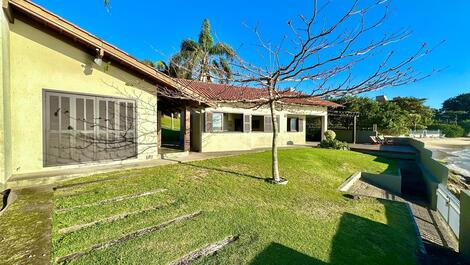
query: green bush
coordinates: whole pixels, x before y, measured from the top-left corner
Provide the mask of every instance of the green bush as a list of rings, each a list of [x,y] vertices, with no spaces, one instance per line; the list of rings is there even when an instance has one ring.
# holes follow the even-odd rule
[[[336,138],[336,134],[335,132],[331,130],[328,130],[324,132],[324,135],[327,140],[334,140]]]
[[[349,150],[349,147],[347,143],[334,139],[327,139],[321,141],[319,146],[322,148],[334,149],[339,150]]]
[[[434,124],[428,127],[429,130],[439,130],[447,137],[452,138],[456,137],[460,137],[464,136],[464,128],[461,127],[461,126],[454,124]]]
[[[460,126],[464,128],[465,134],[465,136],[470,136],[470,119],[466,119],[468,120],[461,121],[459,124]]]

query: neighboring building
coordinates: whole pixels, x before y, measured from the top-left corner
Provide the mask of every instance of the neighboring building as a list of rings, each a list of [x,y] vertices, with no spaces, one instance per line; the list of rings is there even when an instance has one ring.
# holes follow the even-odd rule
[[[376,96],[376,101],[380,103],[384,103],[388,101],[388,100],[387,96],[383,95],[379,95],[381,96]]]
[[[190,89],[207,98],[209,102],[215,102],[215,106],[191,113],[191,149],[195,151],[207,152],[222,151],[245,150],[272,146],[272,122],[270,112],[266,105],[253,107],[260,98],[267,98],[267,91],[264,89],[241,87],[231,85],[207,83],[203,82],[186,80],[177,80]],[[339,105],[329,101],[315,98],[287,98],[278,103],[277,118],[279,133],[279,146],[306,144],[306,135],[307,121],[318,119],[320,126],[321,136],[327,129],[327,115],[328,107],[338,107]]]
[[[270,146],[272,127],[268,110],[264,108],[254,109],[247,108],[250,101],[263,96],[264,90],[203,83],[193,81],[175,80],[142,63],[128,54],[31,2],[22,0],[5,0],[0,18],[1,33],[0,92],[0,184],[10,179],[19,179],[56,174],[83,167],[90,168],[101,166],[156,159],[160,159],[161,137],[160,119],[162,114],[182,113],[182,149],[205,152],[249,149]],[[306,117],[315,117],[324,131],[327,126],[327,107],[338,105],[319,99],[290,99],[284,101],[278,113],[280,129],[279,145],[305,144]]]

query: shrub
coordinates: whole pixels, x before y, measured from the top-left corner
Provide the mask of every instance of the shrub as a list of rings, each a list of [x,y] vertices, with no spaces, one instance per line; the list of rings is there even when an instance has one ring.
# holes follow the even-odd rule
[[[326,140],[334,140],[336,138],[336,134],[335,132],[331,130],[328,130],[324,132],[324,137],[325,135]]]
[[[349,147],[347,143],[334,139],[327,139],[321,141],[319,146],[322,148],[334,149],[339,150],[349,150]]]
[[[461,127],[461,126],[454,124],[434,124],[430,126],[429,125],[428,129],[433,130],[439,130],[447,137],[451,138],[458,137],[462,137],[464,134],[464,128]]]
[[[470,136],[470,119],[466,119],[468,120],[461,121],[459,124],[460,126],[464,128],[465,132],[465,136]]]

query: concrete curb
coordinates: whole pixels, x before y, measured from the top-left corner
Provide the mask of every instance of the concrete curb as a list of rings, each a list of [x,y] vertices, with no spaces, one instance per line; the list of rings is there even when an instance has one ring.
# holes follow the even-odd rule
[[[419,229],[415,219],[409,202],[405,202],[404,204],[405,204],[411,219],[412,219],[412,223],[415,234],[418,244],[418,251],[417,255],[419,264],[424,265],[428,265],[427,254]]]
[[[356,172],[348,178],[339,186],[337,190],[341,192],[348,192],[348,191],[355,182],[356,182],[361,178],[362,174],[361,172]]]

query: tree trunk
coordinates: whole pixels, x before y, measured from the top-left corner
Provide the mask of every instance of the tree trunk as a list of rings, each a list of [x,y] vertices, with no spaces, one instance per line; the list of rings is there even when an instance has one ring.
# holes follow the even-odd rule
[[[270,107],[271,116],[273,133],[272,144],[272,175],[273,181],[277,183],[281,182],[281,178],[279,174],[278,161],[278,130],[278,126],[277,119],[275,111],[275,101],[271,100],[269,105]],[[271,89],[269,89],[269,95],[272,100],[273,96],[273,94]]]

